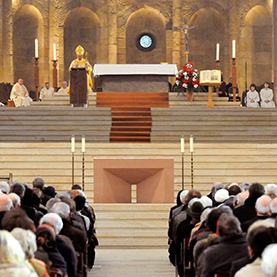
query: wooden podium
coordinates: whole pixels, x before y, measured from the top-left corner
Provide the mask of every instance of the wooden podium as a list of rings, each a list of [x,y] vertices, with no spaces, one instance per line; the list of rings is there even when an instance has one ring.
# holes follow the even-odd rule
[[[70,72],[70,104],[74,107],[82,107],[87,106],[88,102],[87,80],[87,73],[85,68],[72,68]]]

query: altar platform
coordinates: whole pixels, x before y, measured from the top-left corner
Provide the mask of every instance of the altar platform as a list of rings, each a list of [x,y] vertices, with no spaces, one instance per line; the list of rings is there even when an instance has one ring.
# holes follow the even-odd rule
[[[175,77],[179,74],[177,68],[175,64],[95,64],[93,71],[94,77],[98,83],[99,77],[102,84],[102,91],[105,92],[168,92],[168,79],[170,75]]]

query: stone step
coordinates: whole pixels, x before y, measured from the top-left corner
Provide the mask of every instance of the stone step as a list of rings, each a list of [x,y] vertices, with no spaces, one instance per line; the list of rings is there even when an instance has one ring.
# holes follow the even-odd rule
[[[114,204],[96,204],[92,204],[96,214],[96,230],[100,245],[100,247],[109,248],[167,248],[167,233],[169,209],[173,204]]]

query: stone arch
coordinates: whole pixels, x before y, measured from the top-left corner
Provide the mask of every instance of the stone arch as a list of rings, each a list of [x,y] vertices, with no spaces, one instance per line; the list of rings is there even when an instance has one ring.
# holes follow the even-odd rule
[[[242,34],[241,41],[242,46],[241,57],[243,57],[248,66],[248,84],[253,83],[259,85],[266,81],[272,81],[272,72],[273,66],[272,62],[273,58],[272,51],[272,22],[270,14],[268,10],[264,7],[260,5],[256,5],[246,13],[245,22],[244,33]]]
[[[99,50],[100,42],[100,22],[98,16],[94,12],[87,8],[81,7],[74,9],[66,16],[64,24],[64,72],[65,80],[69,80],[69,73],[68,69],[70,64],[72,60],[76,58],[75,50],[78,45],[82,45],[87,53],[87,57],[92,66],[97,62]]]
[[[152,8],[142,8],[131,15],[127,21],[126,34],[126,63],[147,63],[149,64],[154,63],[158,63],[166,61],[166,21],[163,15],[158,11]],[[138,46],[138,38],[143,34],[147,34],[151,35],[154,41],[155,47],[149,51],[142,51]]]
[[[34,90],[34,61],[33,59],[35,55],[35,39],[37,38],[39,42],[39,57],[44,58],[44,48],[43,25],[43,19],[41,14],[37,8],[31,5],[22,5],[15,14],[13,20],[13,56],[14,78],[15,82],[19,77],[23,78],[25,84],[29,90]],[[43,65],[40,67],[43,68]],[[43,58],[42,61],[43,64]]]
[[[189,61],[193,62],[198,70],[211,69],[215,67],[215,53],[216,43],[220,43],[220,63],[221,69],[224,75],[225,62],[227,59],[226,55],[226,51],[225,28],[224,20],[222,16],[219,12],[212,8],[203,8],[194,13],[194,14],[189,21],[189,26],[197,26],[197,28],[189,31]]]

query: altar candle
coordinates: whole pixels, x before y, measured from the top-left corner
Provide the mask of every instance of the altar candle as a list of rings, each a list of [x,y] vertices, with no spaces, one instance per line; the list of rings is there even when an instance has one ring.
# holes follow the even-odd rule
[[[184,153],[185,149],[184,144],[184,137],[181,137],[181,153]]]
[[[190,153],[193,153],[194,148],[194,144],[193,135],[191,135],[190,138]]]
[[[219,61],[219,57],[220,45],[218,42],[216,45],[216,61]]]
[[[38,39],[35,39],[35,58],[38,58]]]
[[[235,59],[236,57],[236,42],[234,39],[232,42],[232,58]]]
[[[75,137],[76,136],[72,135],[71,140],[71,152],[74,153],[75,153]]]
[[[53,60],[56,61],[57,60],[56,49],[56,45],[54,42],[53,47]]]
[[[85,153],[85,136],[82,136],[82,153]]]

